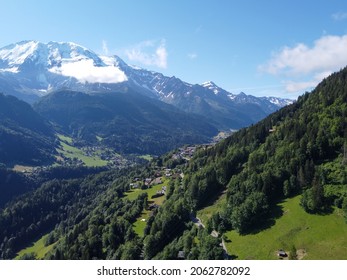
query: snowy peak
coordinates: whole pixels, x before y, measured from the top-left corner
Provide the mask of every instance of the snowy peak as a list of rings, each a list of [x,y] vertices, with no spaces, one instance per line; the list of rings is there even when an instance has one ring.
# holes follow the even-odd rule
[[[159,73],[128,65],[117,56],[100,56],[94,52],[77,44],[69,42],[55,42],[43,43],[35,41],[23,41],[0,49],[0,92],[15,95],[29,102],[33,102],[42,96],[54,91],[64,89],[93,94],[109,92],[134,92],[172,105],[186,112],[201,115],[212,120],[223,129],[236,129],[257,121],[282,106],[287,105],[284,100],[273,98],[269,99],[256,97],[242,93],[235,95],[221,88],[211,81],[206,82],[200,85],[187,83],[174,76],[169,77]]]
[[[294,101],[290,99],[286,99],[274,97],[261,97],[261,99],[266,100],[275,105],[279,107],[282,107],[292,104]]]
[[[214,88],[218,86],[214,83],[215,82],[210,81],[208,81],[201,84],[201,85],[206,88]]]
[[[89,51],[85,48],[74,43],[56,42],[50,42],[46,44],[35,41],[21,41],[21,42],[4,47],[0,49],[0,58],[3,62],[7,62],[9,66],[18,66],[22,64],[29,59],[38,63],[42,63],[47,62],[48,67],[54,61],[61,61],[65,59],[71,59],[80,57],[97,59],[97,55]]]
[[[236,95],[233,94],[223,89],[218,86],[213,82],[212,81],[209,81],[202,83],[201,86],[211,91],[216,95],[224,96],[230,99],[230,100],[234,100],[236,96]]]
[[[7,63],[8,68],[20,65],[36,50],[39,43],[35,41],[22,41],[22,42],[5,47],[0,49],[0,59],[1,59],[3,63]]]
[[[274,97],[257,97],[250,95],[245,94],[247,93],[241,92],[235,95],[217,86],[214,82],[210,81],[208,81],[203,83],[202,82],[201,86],[212,91],[215,95],[223,95],[227,96],[232,100],[237,103],[246,103],[259,104],[262,102],[268,102],[278,107],[279,108],[293,103],[293,100]]]
[[[52,73],[61,76],[74,78],[81,83],[119,83],[127,80],[125,73],[117,66],[118,62],[116,58],[112,58],[108,59],[99,57],[97,54],[77,44],[69,42],[50,42],[46,44],[35,41],[23,41],[16,44],[10,45],[0,49],[0,64],[1,72],[19,73],[26,74],[26,72],[36,73],[42,77],[43,74],[46,80]]]
[[[222,89],[215,84],[215,83],[211,81],[208,81],[201,84],[202,87],[203,85],[203,87],[208,89],[214,92],[215,95],[216,93],[216,95],[222,92],[224,90]]]

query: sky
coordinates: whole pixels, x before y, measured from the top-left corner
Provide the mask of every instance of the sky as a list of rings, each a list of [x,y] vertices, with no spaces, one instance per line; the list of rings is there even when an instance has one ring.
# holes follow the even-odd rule
[[[310,91],[325,77],[347,65],[347,1],[343,0],[177,0],[88,0],[84,1],[70,0],[0,0],[0,47],[24,40],[36,40],[46,43],[50,41],[63,41],[74,42],[92,50],[101,55],[116,55],[122,58],[126,63],[162,73],[168,76],[175,76],[188,83],[197,84],[210,81],[235,94],[243,92],[257,96],[275,96],[294,99],[306,91]]]

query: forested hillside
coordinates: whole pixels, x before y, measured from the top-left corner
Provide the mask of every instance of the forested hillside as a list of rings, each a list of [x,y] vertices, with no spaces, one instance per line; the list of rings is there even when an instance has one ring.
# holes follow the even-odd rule
[[[332,206],[343,207],[347,212],[347,160],[346,156],[347,132],[347,68],[335,74],[322,81],[312,93],[307,93],[300,97],[297,102],[282,109],[255,125],[241,130],[214,148],[201,151],[191,163],[186,173],[185,181],[188,195],[194,198],[194,207],[202,207],[211,194],[222,188],[227,187],[227,206],[214,217],[213,226],[223,232],[227,228],[233,228],[242,233],[246,233],[263,223],[268,216],[272,205],[283,198],[303,194],[301,204],[308,213],[323,213],[332,211]]]
[[[0,227],[6,229],[0,233],[2,258],[13,258],[18,250],[48,233],[47,245],[52,245],[52,250],[44,257],[51,259],[158,259],[215,259],[229,258],[220,245],[225,232],[232,230],[244,235],[261,231],[264,227],[273,225],[272,221],[283,214],[274,211],[274,206],[286,198],[295,197],[309,215],[328,215],[337,209],[347,217],[347,74],[346,68],[322,81],[313,92],[304,94],[297,102],[284,108],[251,127],[240,130],[215,146],[201,145],[190,160],[174,151],[152,161],[149,165],[116,172],[110,171],[82,179],[49,181],[33,192],[24,196],[9,204],[0,214]],[[147,196],[151,186],[146,185],[148,178],[160,178],[168,181],[163,198],[156,207],[152,201],[158,196]],[[196,213],[207,206],[213,206],[221,195],[225,197],[225,203],[218,204],[204,227],[196,222]],[[144,221],[143,230],[139,231],[136,225]],[[212,229],[219,233],[212,236]],[[31,259],[36,255],[24,256]],[[148,218],[142,219],[147,212]]]
[[[51,127],[43,118],[33,111],[30,105],[12,96],[6,96],[0,93],[0,164],[8,165],[15,164],[40,165],[46,164],[53,161],[55,152],[54,143],[55,138],[54,133]]]
[[[202,117],[186,113],[172,106],[151,98],[146,97],[131,90],[126,90],[126,92],[100,93],[93,95],[79,92],[67,91],[58,91],[44,97],[34,105],[35,110],[49,120],[55,123],[65,132],[81,142],[94,143],[101,143],[116,150],[120,153],[152,154],[159,155],[185,144],[194,143],[205,143],[217,134],[217,129],[209,123]]]

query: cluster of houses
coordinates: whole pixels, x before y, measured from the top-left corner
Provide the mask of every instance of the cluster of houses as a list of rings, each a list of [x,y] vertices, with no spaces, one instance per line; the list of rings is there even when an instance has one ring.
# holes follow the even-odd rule
[[[45,171],[49,169],[49,166],[44,166],[30,167],[26,167],[16,168],[16,165],[13,170],[19,172],[20,172],[28,176],[37,175],[38,175],[43,171]]]
[[[196,150],[197,146],[187,146],[189,147],[185,147],[179,148],[177,152],[173,154],[172,158],[176,160],[177,159],[181,159],[190,160],[193,156]]]
[[[118,154],[109,149],[105,149],[99,146],[88,146],[81,148],[83,155],[92,158],[98,157],[102,160],[108,161],[107,167],[111,169],[112,168],[118,168],[118,169],[130,166],[134,163],[133,162]],[[60,165],[65,166],[83,166],[84,162],[80,159],[76,157],[71,157],[67,156],[63,153],[59,153],[57,159]]]
[[[165,195],[167,190],[167,186],[163,186],[161,190],[158,190],[154,196],[152,196],[152,198],[161,196]]]
[[[213,140],[212,144],[215,144],[219,142],[233,134],[236,130],[229,130],[227,131],[222,131],[218,133],[218,135],[213,138]]]
[[[71,158],[67,157],[62,154],[60,154],[59,157],[59,164],[63,166],[83,166],[84,164],[84,163],[81,159],[75,158],[77,157]]]
[[[154,172],[152,176],[147,178],[140,178],[136,177],[134,178],[132,183],[129,185],[131,189],[145,188],[149,188],[153,186],[158,185],[163,183],[163,177],[169,178],[173,178],[174,179],[178,177],[182,177],[181,170],[179,169],[172,169],[164,167],[160,168],[161,167],[156,167]]]

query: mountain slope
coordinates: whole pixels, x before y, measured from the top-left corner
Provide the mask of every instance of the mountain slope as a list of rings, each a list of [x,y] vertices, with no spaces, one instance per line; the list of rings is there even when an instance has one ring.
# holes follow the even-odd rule
[[[330,225],[347,227],[342,221],[347,214],[347,157],[346,152],[347,68],[322,81],[312,93],[303,95],[297,102],[282,109],[249,128],[242,129],[213,147],[201,147],[187,164],[173,152],[155,160],[147,166],[118,171],[111,171],[77,180],[56,180],[43,184],[39,189],[9,204],[0,214],[0,226],[7,229],[0,232],[0,240],[4,240],[0,246],[0,258],[10,258],[27,243],[40,238],[50,230],[46,244],[56,244],[46,258],[63,259],[177,259],[178,253],[183,251],[187,259],[220,259],[226,256],[220,247],[220,243],[228,243],[227,247],[238,248],[236,236],[242,235],[253,241],[259,231],[264,235],[270,229],[280,236],[262,236],[262,240],[267,240],[267,246],[250,242],[245,243],[248,247],[268,247],[272,259],[277,249],[289,243],[291,250],[302,234],[309,239],[308,246],[313,243],[323,245],[319,255],[310,255],[320,260],[333,256],[336,244],[341,247],[337,249],[341,258],[347,258],[346,251],[342,249],[347,246],[344,236],[345,228],[338,234],[329,235]],[[165,180],[169,180],[164,198],[159,208],[146,202],[150,198],[145,190],[131,189],[131,185],[144,183],[146,178],[158,176],[158,171]],[[204,229],[196,226],[195,213],[209,205],[213,205]],[[326,233],[322,241],[321,225],[331,214],[338,223],[324,223]],[[134,230],[134,224],[145,222],[142,238]],[[284,209],[282,199],[290,197],[289,203],[296,206]],[[313,217],[306,223],[307,213],[320,214],[321,218]],[[221,237],[211,237],[211,230],[217,230]],[[282,223],[286,220],[284,229],[279,229],[277,222]],[[165,174],[169,171],[176,175],[167,179]],[[221,196],[225,203],[213,204]],[[148,213],[148,220],[142,221],[143,212]],[[303,247],[310,254],[310,249],[305,243]],[[307,212],[302,216],[302,208]],[[225,236],[233,239],[226,241]],[[297,224],[294,219],[301,219]],[[339,237],[338,244],[334,238]],[[137,190],[140,195],[136,197]]]
[[[15,164],[41,165],[49,162],[53,160],[54,148],[54,141],[55,137],[52,129],[48,123],[40,116],[34,112],[30,105],[12,96],[6,96],[0,93],[0,163],[7,165]]]
[[[109,57],[101,56],[83,47],[73,43],[59,42],[50,42],[46,44],[35,41],[23,41],[0,49],[0,90],[17,96],[31,103],[39,97],[58,90],[68,90],[92,93],[114,92],[125,91],[129,88],[138,93],[173,105],[186,112],[203,115],[211,120],[221,129],[237,129],[254,123],[283,106],[292,101],[273,97],[269,98],[259,98],[242,93],[237,96],[220,88],[211,82],[200,85],[193,85],[182,81],[175,77],[167,77],[160,73],[145,70],[127,65],[123,60],[116,56]]]
[[[62,91],[53,93],[44,97],[34,105],[35,110],[46,118],[60,126],[67,133],[71,134],[77,139],[91,143],[98,143],[97,136],[102,138],[102,143],[115,148],[117,152],[147,154],[161,154],[181,145],[196,143],[204,143],[217,133],[217,129],[205,121],[203,117],[199,117],[182,112],[174,107],[129,90],[124,92],[97,94],[92,95],[78,92]]]
[[[177,258],[177,252],[184,250],[189,257],[204,258],[220,258],[221,254],[212,255],[216,247],[213,242],[205,238],[203,233],[183,226],[182,220],[188,221],[186,214],[209,207],[209,219],[204,221],[206,228],[203,232],[207,235],[216,230],[225,240],[233,258],[240,257],[235,254],[238,240],[245,236],[244,240],[251,240],[255,243],[246,243],[251,249],[246,251],[260,251],[263,244],[254,242],[252,236],[262,232],[262,239],[272,242],[267,258],[272,258],[278,248],[283,248],[287,251],[295,251],[290,256],[295,258],[297,249],[304,249],[310,254],[311,245],[316,247],[311,258],[324,259],[331,258],[334,254],[329,250],[336,251],[340,258],[347,259],[347,252],[333,246],[347,246],[344,234],[347,230],[347,206],[347,121],[347,68],[322,81],[312,93],[308,93],[299,98],[297,102],[282,109],[249,128],[242,129],[212,148],[198,150],[185,172],[183,183],[175,182],[175,189],[145,230],[147,234],[144,240],[144,257],[160,259]],[[308,224],[304,222],[305,215],[298,212],[290,218],[290,223],[278,237],[270,236],[264,237],[266,230],[273,227],[280,217],[284,216],[288,210],[282,208],[282,199],[292,197],[301,204],[296,206],[295,211],[298,207],[310,214],[325,215],[328,220],[330,215],[343,228],[336,235],[322,236],[320,226],[311,227],[313,217]],[[176,228],[181,227],[181,232],[172,233],[166,225],[177,220]],[[336,223],[324,223],[326,233],[336,230]],[[299,236],[303,236],[310,242],[302,243]],[[173,213],[171,205],[179,205]],[[190,215],[190,220],[196,222],[195,216]],[[206,243],[200,249],[201,239]],[[223,242],[216,238],[216,244]],[[190,246],[185,242],[191,240]],[[333,238],[338,235],[338,241]],[[194,242],[197,238],[200,242]]]
[[[347,209],[347,181],[346,150],[347,124],[346,120],[347,112],[347,67],[339,72],[322,81],[312,93],[303,95],[297,102],[271,115],[254,126],[239,131],[213,149],[206,151],[201,151],[191,163],[187,178],[188,191],[189,195],[200,194],[194,198],[196,207],[203,207],[211,196],[215,192],[227,185],[228,189],[227,206],[217,214],[212,226],[222,231],[228,226],[242,233],[247,233],[267,223],[268,215],[275,215],[271,211],[273,205],[283,198],[302,194],[301,206],[309,213],[331,213],[333,205]]]
[[[260,120],[269,114],[284,106],[292,103],[292,100],[284,99],[273,97],[265,97],[259,98],[242,93],[235,95],[217,86],[212,82],[208,82],[201,85],[197,84],[193,85],[183,81],[175,77],[167,77],[159,73],[129,66],[118,57],[115,56],[116,64],[127,76],[128,80],[124,83],[148,96],[158,99],[166,103],[171,104],[189,113],[193,113],[205,116],[215,123],[221,129],[237,129],[247,126]]]

